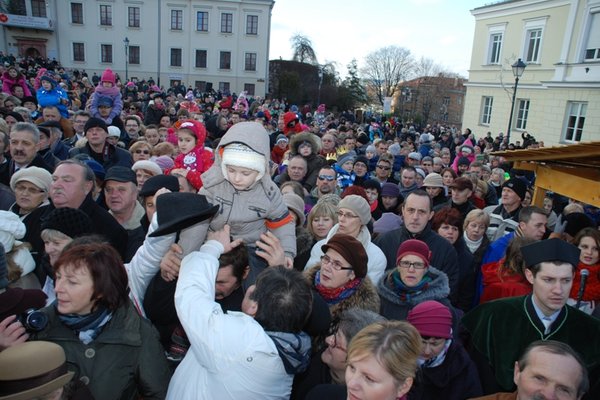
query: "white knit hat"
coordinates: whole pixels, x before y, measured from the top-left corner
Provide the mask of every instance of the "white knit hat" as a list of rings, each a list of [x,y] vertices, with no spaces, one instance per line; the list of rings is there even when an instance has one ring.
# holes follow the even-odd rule
[[[371,218],[371,212],[369,204],[366,199],[361,196],[357,195],[348,195],[341,200],[338,205],[338,209],[346,208],[351,210],[359,216],[361,221],[362,225],[367,225]]]
[[[265,166],[266,164],[264,156],[256,152],[246,145],[239,143],[233,143],[224,147],[221,165],[223,176],[227,177],[226,165],[247,168],[259,172],[256,181],[260,180],[265,175]]]
[[[132,169],[134,171],[141,170],[139,169],[145,170],[151,172],[154,176],[163,174],[163,172],[161,168],[156,162],[149,160],[139,160],[133,164]]]
[[[112,126],[108,126],[108,137],[115,137],[119,138],[121,136],[121,132],[119,128],[111,125]]]
[[[6,252],[10,252],[12,250],[15,240],[23,238],[26,232],[26,227],[24,224],[16,214],[8,211],[0,210],[0,242],[4,247]]]
[[[32,183],[40,189],[48,193],[52,182],[52,177],[50,173],[45,169],[33,166],[29,166],[31,167],[21,169],[12,175],[10,182],[10,186],[13,191],[15,191],[15,187],[18,182],[22,181],[26,181]]]

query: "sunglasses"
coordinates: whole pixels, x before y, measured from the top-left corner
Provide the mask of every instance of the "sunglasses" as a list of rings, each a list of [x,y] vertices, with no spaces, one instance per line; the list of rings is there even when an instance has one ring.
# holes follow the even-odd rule
[[[138,154],[150,154],[150,151],[148,150],[135,150],[135,153]]]
[[[376,165],[377,168],[384,170],[389,170],[392,168],[388,166]]]
[[[325,180],[330,182],[334,180],[335,178],[335,177],[327,175],[319,175],[318,178],[320,180]]]

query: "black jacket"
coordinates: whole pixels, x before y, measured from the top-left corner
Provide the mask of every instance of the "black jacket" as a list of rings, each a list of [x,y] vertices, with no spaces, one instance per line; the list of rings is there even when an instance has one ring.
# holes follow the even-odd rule
[[[0,165],[0,183],[10,186],[10,180],[15,172],[15,167],[14,162],[12,159]],[[42,168],[52,173],[54,169],[46,163],[43,159],[41,155],[37,154],[32,161],[27,167],[34,166]]]
[[[106,148],[103,154],[99,155],[92,150],[89,144],[87,144],[83,147],[79,148],[78,147],[72,148],[69,152],[69,157],[72,158],[80,154],[86,154],[101,164],[107,172],[111,166],[123,166],[129,168],[131,168],[133,164],[133,160],[131,154],[125,150],[108,143],[105,143]]]

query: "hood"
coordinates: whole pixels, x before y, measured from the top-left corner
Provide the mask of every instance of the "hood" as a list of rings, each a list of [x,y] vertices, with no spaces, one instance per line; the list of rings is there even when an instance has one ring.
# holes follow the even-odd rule
[[[272,339],[275,344],[286,371],[287,373],[292,375],[305,371],[309,365],[311,348],[311,340],[309,335],[303,332],[297,334],[284,332],[272,332],[266,331],[267,335]]]
[[[305,132],[294,134],[296,135],[291,136],[289,146],[291,155],[295,155],[298,154],[298,148],[300,144],[306,141],[310,143],[313,150],[311,154],[312,155],[320,154],[319,153],[321,150],[320,139],[315,135],[310,132],[306,131]]]
[[[430,266],[428,272],[432,278],[432,280],[427,289],[405,301],[398,296],[391,285],[390,281],[393,270],[388,273],[384,278],[380,280],[377,286],[377,289],[381,297],[393,304],[414,306],[422,302],[429,300],[439,300],[447,298],[450,293],[449,283],[447,275],[434,267]]]

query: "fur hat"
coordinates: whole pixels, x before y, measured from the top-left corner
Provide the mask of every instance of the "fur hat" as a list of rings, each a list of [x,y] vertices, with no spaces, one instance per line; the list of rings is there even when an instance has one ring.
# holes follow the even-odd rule
[[[442,176],[440,174],[436,173],[429,173],[425,178],[423,182],[423,187],[438,187],[442,188],[444,187],[443,180]]]
[[[452,337],[452,315],[448,307],[434,300],[429,300],[418,304],[407,314],[407,321],[417,329],[422,337],[443,338],[448,339]]]
[[[41,224],[41,230],[48,229],[56,230],[73,239],[93,232],[92,227],[92,222],[89,216],[84,212],[78,209],[65,207],[52,210],[47,217]]]
[[[345,208],[352,210],[360,219],[362,225],[367,225],[371,218],[371,213],[369,203],[362,196],[356,195],[348,195],[342,199],[338,205],[338,209]]]
[[[40,189],[48,193],[52,182],[52,177],[50,173],[45,169],[33,166],[29,166],[31,167],[21,169],[14,173],[10,181],[10,187],[14,192],[17,183],[22,181],[26,181],[31,183]]]
[[[133,164],[132,169],[134,171],[140,170],[145,170],[151,172],[153,176],[163,174],[163,171],[159,165],[155,162],[151,160],[139,160]]]
[[[301,197],[294,193],[287,193],[282,196],[283,200],[287,207],[293,211],[297,216],[297,226],[303,226],[305,222],[304,208],[305,206],[304,200]]]
[[[114,73],[110,68],[106,68],[108,69],[105,69],[101,76],[101,82],[111,82],[114,86],[116,82],[116,78]]]
[[[74,372],[68,371],[65,353],[62,347],[56,343],[44,341],[31,341],[11,346],[0,353],[0,387],[6,388],[2,392],[2,399],[19,400],[24,400],[44,397],[61,388],[73,379]]]
[[[522,179],[518,178],[512,178],[505,182],[502,186],[503,189],[508,188],[514,191],[519,197],[522,201],[525,197],[525,194],[527,190],[527,186],[526,184]]]
[[[170,169],[174,167],[174,160],[170,157],[166,155],[161,155],[163,156],[155,157],[154,162],[160,167],[163,172],[168,169]]]
[[[233,143],[226,145],[223,149],[221,165],[223,176],[227,178],[227,173],[226,169],[227,165],[246,168],[259,172],[256,181],[260,180],[266,171],[265,168],[266,165],[264,156],[256,152],[246,145],[239,143]]]
[[[3,245],[6,252],[10,252],[12,250],[15,240],[23,238],[26,232],[26,227],[17,214],[9,211],[0,210],[0,243]]]
[[[397,252],[396,263],[397,265],[405,255],[414,255],[421,258],[428,267],[430,262],[431,256],[431,252],[428,246],[425,242],[415,239],[410,239],[403,242],[400,246]]]
[[[340,254],[352,267],[357,278],[363,278],[367,275],[368,269],[368,256],[362,243],[352,236],[347,234],[335,233],[325,244],[320,247],[324,254],[331,248]]]

